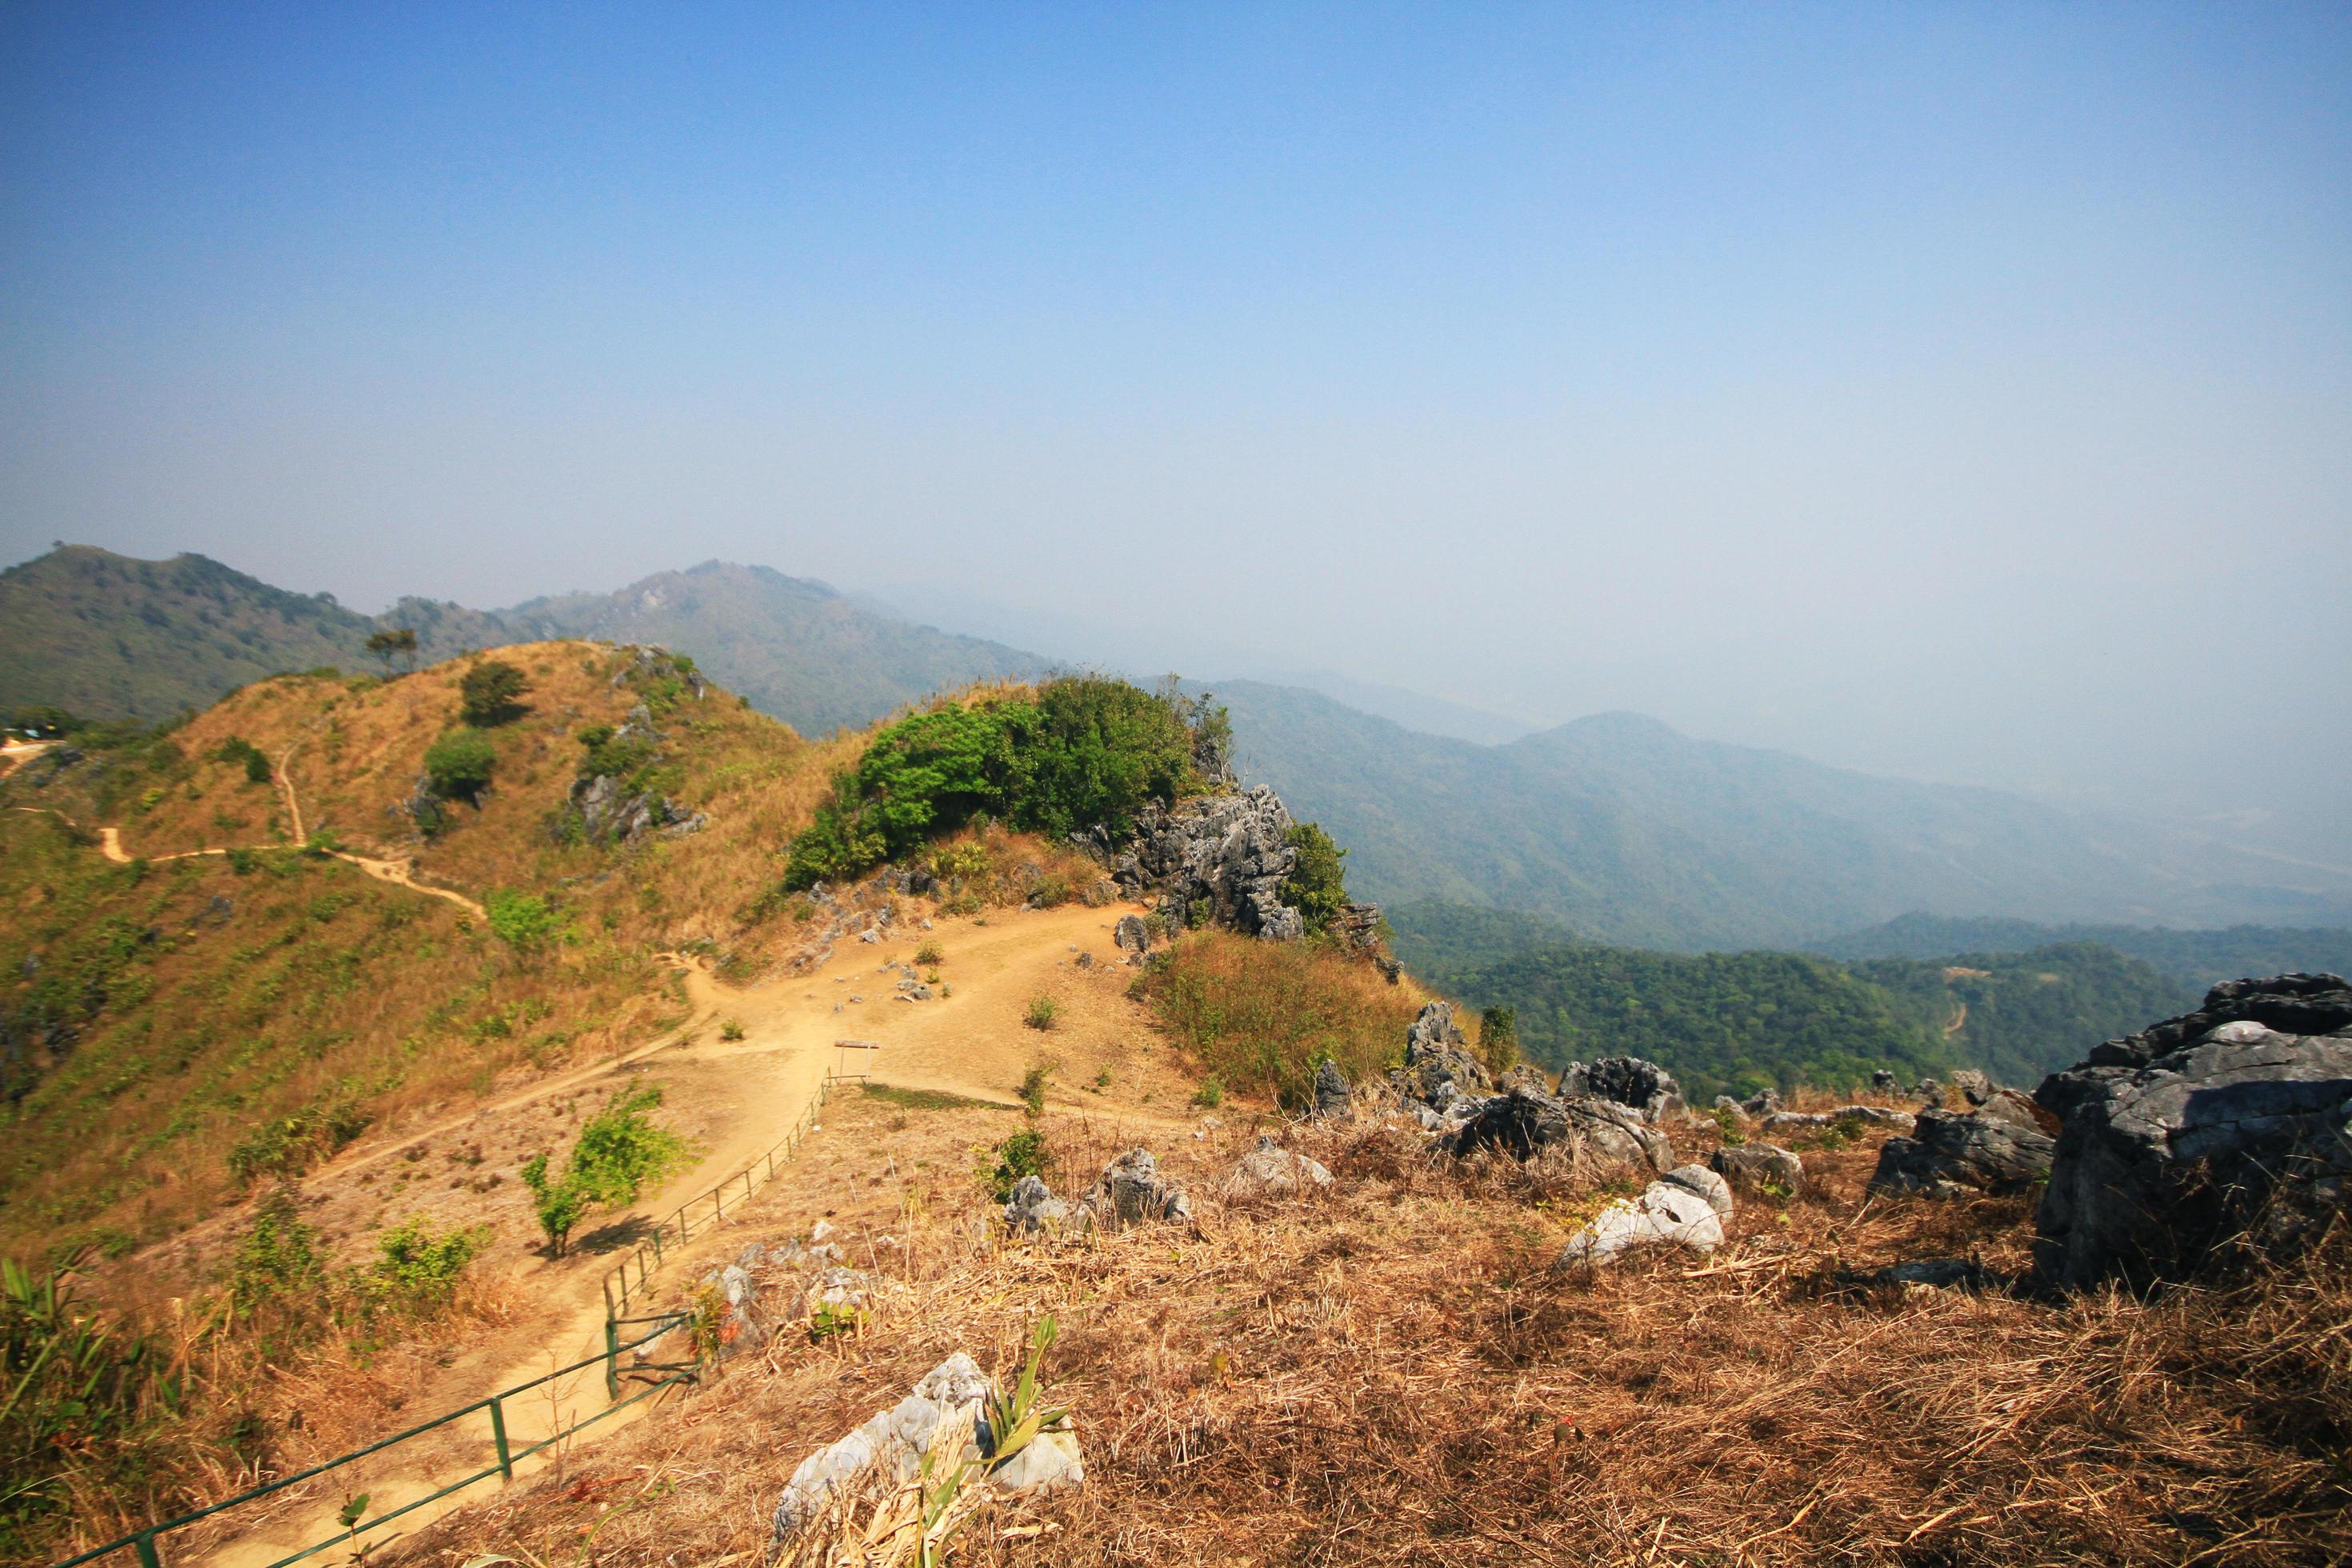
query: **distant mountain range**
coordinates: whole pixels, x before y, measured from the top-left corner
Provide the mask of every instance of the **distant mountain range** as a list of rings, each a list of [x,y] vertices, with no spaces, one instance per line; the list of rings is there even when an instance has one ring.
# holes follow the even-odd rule
[[[574,594],[492,612],[407,597],[379,617],[345,610],[329,595],[297,595],[194,553],[149,563],[84,546],[65,546],[0,573],[0,712],[28,704],[51,704],[89,719],[152,723],[210,705],[225,691],[273,673],[333,665],[355,671],[373,667],[366,639],[385,628],[415,628],[425,662],[500,644],[562,636],[660,644],[690,653],[755,706],[809,735],[865,724],[929,693],[980,680],[1042,673],[1045,660],[994,643],[947,634],[861,606],[823,583],[717,562],[648,577],[609,595]]]
[[[1495,745],[1425,733],[1301,688],[1235,680],[1213,687],[1231,710],[1244,774],[1277,786],[1297,816],[1319,821],[1346,847],[1351,887],[1383,902],[1428,900],[1546,916],[1583,940],[1670,950],[1805,945],[1909,914],[2132,924],[2352,923],[2352,878],[2201,844],[1999,793],[1874,778],[1780,753],[1694,740],[1638,714],[1605,714]],[[1053,661],[1003,644],[923,626],[812,580],[720,562],[651,576],[610,595],[574,594],[488,612],[414,598],[374,618],[275,587],[197,555],[142,563],[89,547],[63,547],[0,574],[0,709],[47,702],[92,718],[156,722],[266,674],[329,664],[367,668],[366,637],[388,626],[414,627],[427,659],[513,640],[564,636],[660,643],[690,655],[757,707],[811,734],[862,724],[935,691],[979,680],[1044,674]]]
[[[2198,926],[2258,922],[2334,925],[2352,918],[2352,879],[2208,844],[2183,843],[2121,820],[2092,816],[2000,792],[1885,779],[1824,766],[1789,754],[1691,739],[1639,714],[1604,713],[1495,747],[1423,734],[1298,689],[1229,681],[1215,690],[1232,710],[1243,772],[1277,787],[1296,815],[1318,820],[1349,852],[1350,887],[1379,901],[1440,900],[1546,916],[1585,940],[1633,947],[1685,950],[1801,946],[1906,913]]]

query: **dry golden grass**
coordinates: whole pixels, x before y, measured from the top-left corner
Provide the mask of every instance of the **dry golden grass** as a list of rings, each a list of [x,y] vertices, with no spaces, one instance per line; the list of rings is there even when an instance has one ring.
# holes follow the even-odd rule
[[[865,1339],[814,1347],[793,1337],[589,1457],[568,1487],[532,1486],[452,1518],[397,1549],[397,1560],[454,1563],[489,1551],[543,1564],[761,1562],[774,1497],[799,1459],[887,1405],[951,1350],[1009,1369],[1035,1316],[1056,1314],[1062,1339],[1047,1359],[1048,1397],[1077,1412],[1090,1481],[1075,1498],[983,1510],[949,1559],[976,1564],[1483,1563],[2293,1563],[2342,1562],[2352,1521],[2342,1450],[2352,1421],[2352,1246],[2342,1237],[2306,1267],[2149,1303],[2105,1294],[2048,1303],[1994,1293],[1850,1289],[1842,1277],[1905,1258],[1973,1254],[1999,1270],[2022,1265],[2031,1220],[2021,1202],[1862,1201],[1876,1142],[1815,1155],[1816,1194],[1788,1206],[1746,1203],[1715,1258],[1661,1254],[1598,1274],[1556,1274],[1548,1265],[1587,1202],[1509,1169],[1435,1163],[1407,1135],[1292,1133],[1339,1173],[1337,1188],[1302,1200],[1215,1201],[1211,1188],[1248,1135],[1150,1140],[1194,1188],[1199,1223],[1102,1238],[1007,1245],[969,1188],[904,1177],[925,1125],[883,1134],[884,1108],[845,1106],[827,1133],[866,1152],[900,1249],[876,1255],[904,1288]],[[1047,1125],[1070,1168],[1088,1170],[1129,1141],[1114,1130],[1055,1117]],[[1696,1129],[1676,1133],[1686,1155],[1709,1142]]]

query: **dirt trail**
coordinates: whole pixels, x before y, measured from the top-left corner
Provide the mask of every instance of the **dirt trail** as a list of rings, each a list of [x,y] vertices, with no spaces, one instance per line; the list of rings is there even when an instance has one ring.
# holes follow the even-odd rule
[[[27,763],[44,753],[55,742],[9,742],[0,744],[0,780],[5,780]]]
[[[844,1059],[891,1083],[1006,1104],[1044,1038],[1019,1022],[1030,998],[1046,990],[1066,995],[1079,1018],[1120,996],[1125,971],[1111,966],[1110,927],[1125,910],[1072,908],[996,915],[988,923],[940,921],[936,934],[905,930],[880,942],[845,942],[823,968],[738,989],[723,984],[700,965],[680,962],[695,1022],[628,1057],[543,1082],[394,1143],[331,1163],[309,1180],[337,1179],[432,1135],[521,1104],[618,1076],[659,1051],[664,1064],[726,1060],[733,1102],[724,1131],[694,1167],[631,1211],[657,1219],[739,1172],[767,1152],[813,1102],[844,1038],[874,1045]],[[581,1257],[525,1266],[531,1315],[431,1379],[406,1405],[420,1415],[458,1407],[602,1351],[604,1340],[603,1276],[611,1258]],[[205,1552],[201,1561],[228,1568],[262,1568],[337,1531],[336,1512],[347,1496],[366,1490],[373,1515],[402,1506],[487,1465],[491,1441],[486,1414],[320,1482],[266,1526]],[[519,1448],[604,1405],[602,1373],[592,1368],[565,1380],[555,1403],[530,1394],[505,1414],[509,1441]],[[919,1004],[895,1001],[896,964],[927,939],[945,945],[952,994]],[[487,1482],[409,1514],[389,1530],[401,1532],[492,1493]],[[641,1413],[643,1405],[572,1438],[574,1455]],[[1073,947],[1094,952],[1099,967],[1090,977],[1074,968]],[[717,1040],[717,1017],[742,1026],[741,1040]],[[671,1289],[691,1272],[673,1258]],[[772,1193],[793,1180],[785,1170]]]

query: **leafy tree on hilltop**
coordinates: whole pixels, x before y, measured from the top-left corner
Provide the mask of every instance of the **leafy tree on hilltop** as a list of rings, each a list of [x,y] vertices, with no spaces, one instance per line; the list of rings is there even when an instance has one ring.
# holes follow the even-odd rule
[[[388,676],[394,656],[404,657],[413,669],[418,647],[417,635],[414,628],[404,627],[374,633],[366,639],[365,647],[367,651],[381,660]]]
[[[530,691],[530,682],[519,668],[503,660],[488,659],[477,664],[465,674],[460,682],[461,718],[467,724],[485,729],[510,721],[525,711],[516,700]]]
[[[495,751],[488,737],[477,729],[456,729],[443,735],[433,743],[425,755],[424,764],[433,793],[445,799],[462,799],[478,805],[479,795],[490,781],[496,760]]]

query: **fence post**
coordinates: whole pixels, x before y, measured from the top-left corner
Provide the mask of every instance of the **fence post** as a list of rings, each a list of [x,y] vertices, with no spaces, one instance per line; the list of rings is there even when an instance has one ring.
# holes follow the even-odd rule
[[[513,1475],[509,1441],[499,1398],[494,1394],[489,1401],[489,1412],[498,1466],[502,1479],[511,1481]]]
[[[617,1368],[617,1360],[619,1342],[617,1321],[608,1317],[605,1325],[608,1399],[617,1399],[620,1387]]]
[[[152,1531],[141,1532],[135,1539],[135,1547],[138,1558],[143,1568],[161,1568],[161,1561],[155,1542],[155,1536]]]

